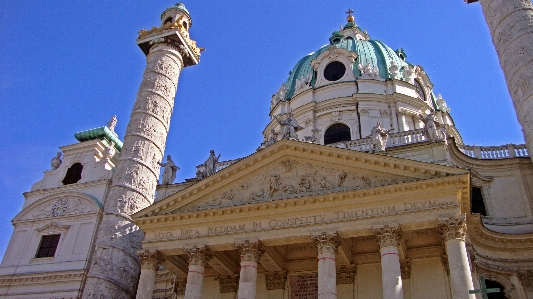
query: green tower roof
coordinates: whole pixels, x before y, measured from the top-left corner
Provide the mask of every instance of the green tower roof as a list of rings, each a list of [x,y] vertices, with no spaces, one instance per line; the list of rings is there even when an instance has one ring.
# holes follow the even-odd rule
[[[92,129],[75,133],[74,136],[80,142],[97,139],[107,142],[112,141],[116,144],[114,146],[118,151],[122,151],[123,142],[118,138],[116,134],[110,130],[106,125],[101,127]]]

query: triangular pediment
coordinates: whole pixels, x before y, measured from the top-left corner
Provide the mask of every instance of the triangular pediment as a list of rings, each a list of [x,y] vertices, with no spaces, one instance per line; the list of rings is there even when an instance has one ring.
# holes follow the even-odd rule
[[[257,204],[294,198],[374,188],[467,173],[464,169],[420,162],[377,154],[372,154],[301,142],[283,140],[247,157],[216,173],[172,195],[133,215],[134,218],[150,216],[212,210],[221,208]]]

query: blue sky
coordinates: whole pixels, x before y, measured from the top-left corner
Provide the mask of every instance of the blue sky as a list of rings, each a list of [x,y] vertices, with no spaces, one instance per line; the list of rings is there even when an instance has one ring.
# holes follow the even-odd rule
[[[346,9],[353,8],[357,25],[367,30],[372,38],[382,41],[394,49],[404,48],[409,62],[423,66],[433,83],[435,93],[442,93],[465,143],[481,145],[495,145],[524,142],[479,3],[466,5],[462,0],[432,1],[424,0],[290,1],[208,1],[196,0],[185,2],[194,22],[190,34],[205,51],[199,65],[184,69],[181,75],[166,150],[180,168],[176,182],[195,176],[195,167],[207,158],[211,149],[222,155],[221,160],[235,159],[253,153],[263,139],[261,133],[269,120],[269,107],[271,96],[287,78],[290,70],[300,58],[326,44],[331,33],[346,22]],[[0,259],[4,253],[12,231],[10,220],[19,212],[24,201],[23,196],[50,166],[50,161],[60,146],[76,143],[73,133],[104,125],[114,113],[118,118],[117,133],[123,137],[145,65],[145,57],[135,43],[138,30],[158,26],[160,13],[175,2],[158,0],[130,1],[24,1],[9,0],[0,2],[0,172]]]

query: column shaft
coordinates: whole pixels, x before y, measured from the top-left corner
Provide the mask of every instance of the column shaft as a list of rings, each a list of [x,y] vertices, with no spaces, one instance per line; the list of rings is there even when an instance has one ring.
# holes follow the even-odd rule
[[[138,253],[141,260],[141,272],[138,285],[136,299],[149,299],[153,297],[153,292],[155,281],[157,269],[159,263],[161,259],[161,255],[155,250],[143,250]]]
[[[318,299],[337,299],[336,268],[336,256],[338,247],[340,244],[341,240],[337,233],[338,232],[324,232],[321,234],[312,236],[315,242],[318,254]]]
[[[469,290],[474,290],[470,266],[465,243],[466,227],[466,218],[464,215],[459,217],[452,217],[447,220],[439,221],[439,228],[443,234],[443,240],[445,244],[448,259],[450,274],[450,284],[453,299],[474,299],[476,298],[474,294],[469,294]]]
[[[382,274],[383,299],[403,299],[403,291],[399,253],[398,249],[401,236],[401,230],[399,226],[390,226],[386,225],[378,228],[374,228],[374,233],[380,247]]]
[[[512,98],[516,113],[522,128],[529,152],[533,152],[533,26],[531,26],[533,19],[533,5],[531,1],[523,0],[481,0],[482,9],[492,37],[493,43],[495,47],[499,58],[500,64],[505,76],[509,92]]]
[[[205,267],[205,266],[213,254],[207,247],[198,247],[194,246],[194,247],[185,249],[185,250],[189,256],[189,268],[188,272],[184,299],[202,299],[202,289]]]
[[[241,264],[238,293],[238,299],[256,299],[257,277],[257,267],[259,259],[263,251],[263,245],[258,241],[245,240],[244,242],[236,242],[235,245],[239,250],[241,258]]]

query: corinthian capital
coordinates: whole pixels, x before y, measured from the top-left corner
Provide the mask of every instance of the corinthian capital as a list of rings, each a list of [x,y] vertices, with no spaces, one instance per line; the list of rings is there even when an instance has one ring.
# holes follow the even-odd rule
[[[186,248],[185,251],[188,254],[189,258],[189,265],[196,265],[200,266],[205,267],[207,263],[211,258],[213,255],[212,251],[208,248],[205,246],[199,247],[195,246],[191,248]]]
[[[246,240],[243,242],[235,242],[235,246],[238,248],[241,258],[241,262],[244,261],[248,261],[257,263],[258,262],[260,257],[264,250],[262,244],[258,241],[254,241]]]
[[[321,234],[316,235],[312,235],[312,238],[315,242],[316,247],[319,254],[329,254],[336,255],[338,247],[340,244],[341,240],[337,233],[338,232],[332,232],[328,233],[323,231]]]
[[[378,227],[373,229],[374,234],[380,247],[380,249],[386,247],[399,247],[399,243],[401,238],[401,229],[399,225],[392,226],[386,225],[384,227]]]
[[[446,242],[455,239],[465,241],[466,229],[467,229],[466,222],[466,218],[465,214],[457,217],[451,217],[446,220],[439,220],[438,225],[440,232],[441,230],[443,241]]]
[[[162,254],[158,251],[154,249],[145,249],[137,251],[137,254],[139,257],[141,261],[141,268],[144,269],[157,270],[157,266],[164,260]]]

